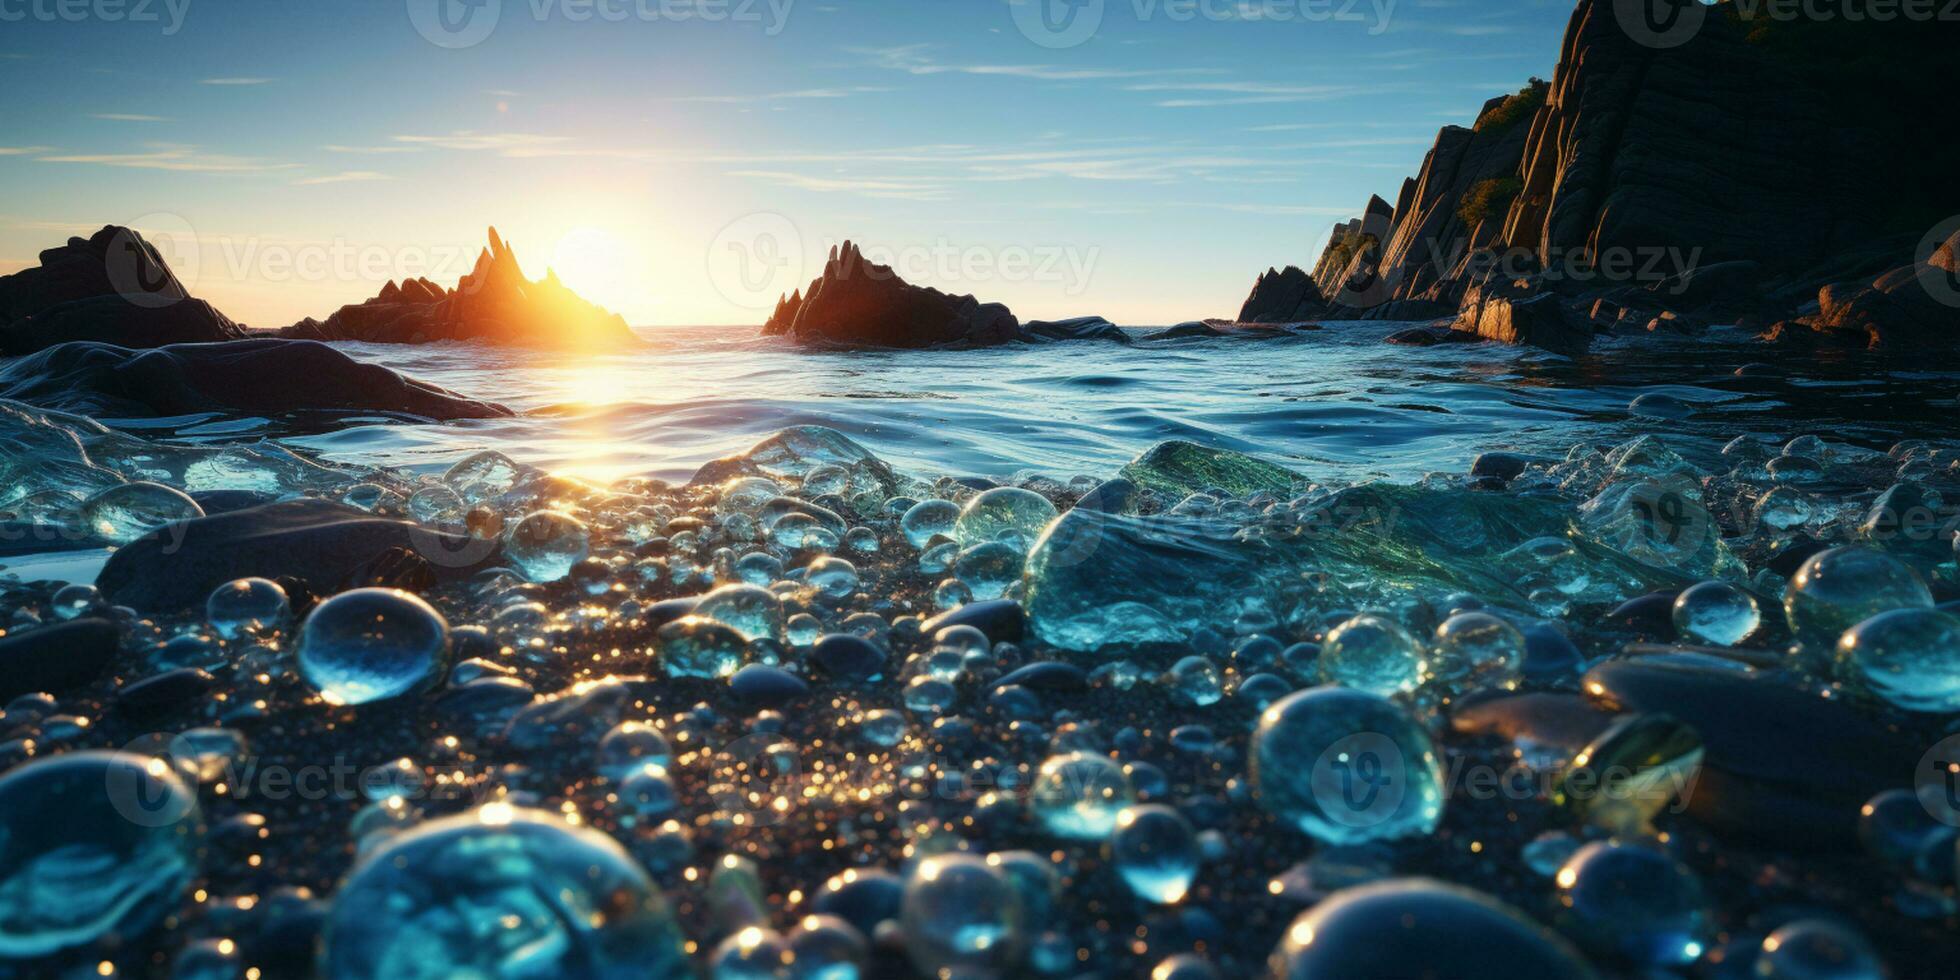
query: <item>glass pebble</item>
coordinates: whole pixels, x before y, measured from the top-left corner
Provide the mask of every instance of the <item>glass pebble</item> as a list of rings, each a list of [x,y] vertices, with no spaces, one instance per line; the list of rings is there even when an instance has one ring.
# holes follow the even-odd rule
[[[420,598],[398,589],[362,588],[338,594],[315,607],[304,622],[298,639],[297,660],[302,675],[331,704],[361,704],[392,698],[418,689],[443,674],[448,643],[448,624],[440,614]]]

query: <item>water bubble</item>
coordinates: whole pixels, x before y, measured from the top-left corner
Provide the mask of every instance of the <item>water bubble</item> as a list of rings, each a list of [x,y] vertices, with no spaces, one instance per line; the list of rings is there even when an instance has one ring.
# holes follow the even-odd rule
[[[389,839],[358,862],[335,897],[324,928],[320,972],[327,980],[363,980],[374,977],[452,976],[679,977],[689,969],[672,911],[647,874],[616,842],[596,831],[570,826],[549,813],[493,803],[471,812],[430,822]]]
[[[754,517],[768,502],[782,495],[783,488],[774,481],[759,477],[747,477],[733,480],[724,486],[716,508],[718,515],[742,514]]]
[[[806,570],[805,581],[823,595],[833,599],[844,599],[858,590],[861,581],[857,568],[848,560],[832,556],[824,556],[810,563]]]
[[[615,726],[599,739],[596,751],[596,769],[605,778],[616,781],[649,764],[664,767],[672,764],[672,751],[669,742],[657,728],[641,721],[626,721]]]
[[[781,637],[783,631],[784,611],[780,597],[765,588],[747,584],[735,584],[721,587],[707,594],[696,605],[693,615],[718,621],[734,629],[746,639]]]
[[[748,661],[748,640],[736,629],[715,620],[689,615],[662,625],[656,632],[656,646],[669,674],[674,677],[723,678],[730,676]]]
[[[851,528],[846,534],[844,540],[845,546],[855,552],[862,554],[876,554],[880,549],[880,544],[876,532],[869,528],[860,526]]]
[[[1427,732],[1402,708],[1378,695],[1348,688],[1322,687],[1291,694],[1263,711],[1253,738],[1250,774],[1262,808],[1324,843],[1340,845],[1432,833],[1441,818],[1444,801],[1442,761]]]
[[[1731,646],[1744,640],[1758,629],[1761,623],[1760,610],[1754,598],[1734,585],[1719,581],[1701,582],[1678,595],[1673,607],[1672,617],[1675,626],[1682,636],[1695,641],[1721,646]]]
[[[1934,713],[1960,713],[1960,617],[1935,609],[1911,608],[1882,613],[1862,622],[1843,633],[1836,648],[1840,672],[1890,704],[1906,711]]]
[[[71,584],[56,591],[51,598],[51,606],[57,620],[71,620],[92,612],[102,605],[102,598],[99,591],[95,586],[87,584]]]
[[[612,812],[622,827],[650,826],[665,818],[679,806],[678,791],[664,766],[651,762],[642,762],[619,779],[612,795]]]
[[[895,746],[904,739],[909,727],[905,717],[899,712],[888,709],[877,709],[866,713],[859,722],[859,734],[873,744],[888,748]]]
[[[807,915],[802,918],[787,936],[791,958],[790,980],[856,980],[860,977],[869,954],[868,942],[860,930],[840,917],[829,915]]]
[[[940,539],[937,543],[929,546],[919,555],[918,566],[920,571],[928,575],[939,575],[951,569],[960,552],[959,544],[949,539]]]
[[[1270,961],[1273,980],[1319,980],[1323,978],[1526,977],[1536,980],[1592,980],[1597,974],[1567,942],[1522,913],[1479,891],[1422,879],[1402,879],[1346,889],[1303,913],[1287,928]]]
[[[1598,955],[1617,956],[1643,966],[1684,966],[1700,959],[1708,940],[1708,916],[1700,883],[1692,872],[1664,852],[1645,846],[1598,841],[1579,850],[1560,870],[1555,879],[1560,891],[1560,918],[1562,930]]]
[[[1888,974],[1876,952],[1863,936],[1837,923],[1819,919],[1806,919],[1784,925],[1766,937],[1755,963],[1753,975],[1761,980],[1883,980]]]
[[[85,527],[103,539],[115,544],[126,544],[161,526],[176,521],[193,519],[205,516],[201,507],[191,498],[178,490],[152,482],[133,482],[108,488],[87,499],[80,506],[81,520]]]
[[[564,514],[552,511],[540,511],[531,514],[510,526],[506,534],[504,553],[506,560],[532,582],[548,583],[564,579],[575,564],[588,555],[590,544],[589,532],[583,522]]]
[[[1423,677],[1425,666],[1419,642],[1397,623],[1379,615],[1363,614],[1345,622],[1328,634],[1319,661],[1320,677],[1326,682],[1386,696],[1414,690]]]
[[[958,689],[947,680],[928,674],[915,677],[908,683],[900,698],[907,709],[919,714],[935,715],[947,710],[958,698]]]
[[[520,466],[508,457],[495,451],[482,451],[461,460],[444,473],[442,480],[466,501],[471,504],[480,503],[509,493],[514,487],[521,472]]]
[[[1002,541],[990,541],[964,549],[958,556],[953,567],[954,575],[967,585],[975,599],[983,600],[1000,598],[1010,586],[1019,580],[1024,562],[1023,551]]]
[[[1906,872],[1915,877],[1938,883],[1950,882],[1955,873],[1956,839],[1960,839],[1960,830],[1941,821],[1913,789],[1895,789],[1881,792],[1860,809],[1859,836],[1867,852],[1889,869]],[[1944,779],[1937,779],[1924,789],[1930,794],[1945,794]],[[1941,801],[1932,804],[1946,813],[1954,812]]]
[[[1921,608],[1934,605],[1926,584],[1911,568],[1883,553],[1861,548],[1835,548],[1815,554],[1802,565],[1790,582],[1784,596],[1785,616],[1800,646],[1816,651],[1831,651],[1845,630],[1880,613],[1903,608]]]
[[[470,505],[459,493],[445,485],[430,485],[416,490],[408,499],[406,506],[409,515],[417,522],[433,526],[450,526],[462,523]]]
[[[1217,667],[1206,657],[1193,655],[1185,657],[1176,662],[1167,673],[1165,679],[1174,697],[1185,703],[1200,707],[1214,704],[1223,699],[1223,682]]]
[[[281,629],[290,615],[289,599],[284,589],[275,582],[261,578],[241,578],[217,587],[206,600],[206,621],[219,636],[229,640]]]
[[[709,959],[711,976],[716,980],[786,980],[790,975],[789,968],[793,962],[793,955],[784,938],[776,931],[756,926],[749,926],[731,934],[716,947]]]
[[[1041,765],[1032,788],[1034,813],[1050,833],[1066,839],[1098,841],[1106,839],[1115,828],[1119,814],[1135,801],[1134,790],[1119,764],[1104,756],[1082,752],[1071,752],[1050,757]]]
[[[1453,697],[1479,690],[1514,690],[1519,686],[1526,643],[1521,632],[1503,619],[1483,612],[1466,612],[1450,617],[1436,629],[1434,652],[1428,663],[1430,681]]]
[[[783,567],[781,560],[765,552],[752,552],[742,556],[736,561],[735,570],[736,576],[746,583],[761,587],[767,587],[782,577]]]
[[[195,794],[163,760],[128,752],[79,751],[25,763],[0,776],[0,926],[0,960],[34,958],[95,942],[112,933],[133,939],[176,908],[184,891],[199,872],[203,830]]]
[[[790,617],[785,625],[785,638],[792,646],[803,647],[815,644],[823,634],[824,628],[821,620],[809,613],[799,613]]]
[[[307,617],[299,635],[297,658],[301,674],[332,704],[365,704],[415,691],[442,674],[447,646],[448,625],[441,615],[420,598],[396,589],[364,588],[342,593],[317,605]]]
[[[1756,522],[1776,532],[1786,532],[1810,523],[1817,515],[1817,504],[1810,495],[1790,487],[1775,487],[1758,499],[1753,512]]]
[[[1026,944],[1025,913],[1020,895],[1002,871],[981,858],[951,852],[919,860],[904,884],[901,918],[907,954],[916,968],[927,975],[990,975],[1008,971],[1019,961]]]
[[[1118,816],[1115,831],[1108,845],[1112,861],[1118,873],[1139,897],[1158,904],[1177,904],[1186,896],[1199,869],[1199,855],[1194,831],[1189,822],[1175,810],[1163,805],[1148,804],[1125,809]]]
[[[997,487],[974,496],[962,510],[953,530],[953,537],[968,548],[1002,539],[1002,535],[1015,535],[1027,542],[1034,541],[1057,515],[1055,506],[1041,495],[1028,490],[1011,487]]]

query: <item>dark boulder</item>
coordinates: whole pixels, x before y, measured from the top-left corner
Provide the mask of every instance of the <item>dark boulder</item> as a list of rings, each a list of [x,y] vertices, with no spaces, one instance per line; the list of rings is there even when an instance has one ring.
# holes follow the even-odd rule
[[[532,281],[525,277],[513,251],[492,227],[487,248],[481,252],[473,270],[449,291],[424,278],[385,286],[378,295],[361,304],[345,306],[323,321],[308,319],[285,329],[281,336],[297,339],[407,344],[454,340],[543,348],[584,349],[630,348],[645,345],[621,317],[585,300],[563,285],[549,268],[543,280]]]
[[[1004,305],[981,303],[972,296],[955,296],[904,282],[891,268],[868,261],[856,245],[848,241],[833,249],[822,274],[800,297],[787,297],[761,331],[766,335],[780,335],[807,346],[907,348],[991,346],[1012,341],[1022,336],[1021,324]]]
[[[1569,357],[1578,357],[1588,351],[1594,335],[1591,325],[1569,311],[1560,297],[1547,293],[1521,297],[1504,289],[1479,286],[1471,289],[1453,329],[1489,340],[1536,347]]]
[[[24,355],[61,342],[80,340],[109,342],[135,347],[227,340],[245,336],[244,329],[204,302],[191,297],[160,254],[142,235],[128,228],[106,226],[88,238],[72,238],[64,245],[41,252],[39,266],[0,278],[0,354]]]
[[[0,703],[33,692],[60,692],[96,679],[107,667],[119,647],[120,635],[115,624],[105,619],[83,618],[30,629],[13,631],[0,640]]]
[[[353,575],[393,549],[405,549],[424,558],[439,582],[464,578],[494,564],[501,554],[497,543],[434,530],[405,521],[383,518],[344,504],[311,498],[290,500],[168,525],[120,548],[103,567],[96,584],[110,601],[148,612],[169,612],[200,606],[216,586],[240,577],[292,578],[316,594],[329,595]]]
[[[1815,311],[1776,325],[1770,332],[1771,339],[1799,342],[1832,339],[1851,346],[1895,350],[1960,344],[1960,228],[1944,240],[1934,244],[1926,255],[1869,280],[1825,285],[1818,293]]]
[[[1211,338],[1224,336],[1224,332],[1205,321],[1187,321],[1141,337],[1136,339],[1146,342],[1165,341],[1192,338]]]
[[[1060,321],[1030,321],[1022,325],[1020,339],[1027,342],[1044,342],[1078,340],[1106,340],[1126,344],[1133,343],[1133,338],[1112,322],[1098,316],[1086,316]]]
[[[1243,323],[1266,323],[1270,324],[1303,322],[1323,318],[1328,312],[1328,302],[1311,276],[1296,266],[1287,266],[1283,271],[1271,269],[1259,277],[1236,319]]]
[[[502,406],[470,399],[373,364],[359,362],[323,343],[267,338],[174,346],[144,351],[100,343],[65,343],[13,362],[0,369],[0,396],[54,409],[102,417],[128,418],[213,413],[277,416],[298,413],[391,414],[436,420],[501,417],[513,414]]]

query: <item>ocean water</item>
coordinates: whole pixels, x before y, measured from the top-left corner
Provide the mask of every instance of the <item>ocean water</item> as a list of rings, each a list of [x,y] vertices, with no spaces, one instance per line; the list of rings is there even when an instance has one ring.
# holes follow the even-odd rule
[[[1772,355],[1743,335],[1602,340],[1590,358],[1575,362],[1527,349],[1484,344],[1412,348],[1381,344],[1380,338],[1405,324],[1355,323],[1271,339],[1229,337],[1129,346],[1092,341],[967,351],[805,352],[744,326],[647,329],[651,348],[622,354],[578,355],[449,343],[421,346],[343,345],[350,355],[520,410],[520,418],[439,425],[368,424],[288,440],[337,460],[433,473],[483,447],[543,469],[603,481],[632,475],[684,481],[702,462],[739,452],[788,425],[817,424],[840,430],[900,468],[921,476],[1108,475],[1155,442],[1178,439],[1260,455],[1331,484],[1378,477],[1407,482],[1431,471],[1461,471],[1478,452],[1496,448],[1558,455],[1577,443],[1604,445],[1655,432],[1690,460],[1706,461],[1738,433],[1783,438],[1812,433],[1878,450],[1904,438],[1948,438],[1960,429],[1954,397],[1960,364],[1915,359],[1904,371],[1849,352],[1739,376],[1735,369]],[[226,441],[278,432],[261,422],[177,420],[146,424],[198,441]],[[1642,395],[1662,396],[1663,418],[1634,413],[1629,406]]]

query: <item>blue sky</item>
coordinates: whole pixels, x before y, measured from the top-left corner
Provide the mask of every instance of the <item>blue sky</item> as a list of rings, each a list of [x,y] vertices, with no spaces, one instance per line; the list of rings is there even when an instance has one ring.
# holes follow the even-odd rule
[[[38,250],[106,223],[135,223],[172,254],[197,293],[252,326],[277,326],[366,298],[386,279],[415,273],[452,283],[495,223],[535,276],[549,263],[572,285],[639,324],[759,323],[778,289],[808,281],[830,243],[849,235],[920,283],[1010,304],[1024,319],[1095,313],[1142,325],[1235,312],[1254,276],[1269,265],[1312,261],[1330,226],[1413,173],[1441,124],[1468,124],[1483,101],[1552,71],[1570,0],[826,0],[474,0],[453,0],[444,22],[434,0],[0,0],[0,273],[32,263]]]

